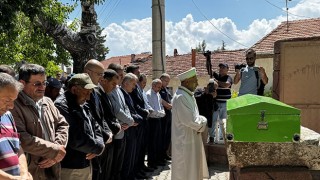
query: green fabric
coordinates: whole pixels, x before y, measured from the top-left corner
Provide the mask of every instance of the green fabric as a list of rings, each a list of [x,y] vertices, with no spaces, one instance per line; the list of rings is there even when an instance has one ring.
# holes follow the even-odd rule
[[[228,116],[226,134],[231,134],[233,137],[233,141],[246,142],[292,142],[294,135],[300,135],[300,110],[298,109],[268,97],[264,97],[255,95],[244,95],[227,101],[227,112]],[[262,114],[265,113],[262,118]]]

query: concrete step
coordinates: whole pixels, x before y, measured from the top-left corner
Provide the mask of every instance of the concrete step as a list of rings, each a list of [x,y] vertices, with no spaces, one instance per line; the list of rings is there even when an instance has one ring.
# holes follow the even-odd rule
[[[224,144],[205,144],[206,155],[208,164],[211,165],[215,166],[228,167],[228,160],[227,156],[226,147]]]

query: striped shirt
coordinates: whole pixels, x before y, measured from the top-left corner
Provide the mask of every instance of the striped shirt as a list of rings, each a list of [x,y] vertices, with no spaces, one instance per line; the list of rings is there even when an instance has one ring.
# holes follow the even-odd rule
[[[9,174],[14,175],[20,175],[18,152],[20,147],[19,141],[19,137],[15,126],[13,121],[13,117],[9,111],[1,116],[0,117],[0,169]]]
[[[231,77],[228,75],[222,76],[220,74],[217,80],[221,82],[225,82],[224,83],[228,82],[230,83],[230,87],[222,88],[224,87],[219,86],[217,89],[217,95],[216,100],[219,102],[225,102],[229,99],[231,98],[231,86],[233,82]]]

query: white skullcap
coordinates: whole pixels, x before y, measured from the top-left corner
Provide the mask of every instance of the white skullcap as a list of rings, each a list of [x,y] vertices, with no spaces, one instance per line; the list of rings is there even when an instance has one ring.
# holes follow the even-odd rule
[[[177,75],[177,76],[181,82],[182,81],[183,81],[192,77],[196,76],[196,68],[192,67],[194,68],[191,68],[191,69],[187,71]]]
[[[209,79],[209,83],[214,83],[216,81],[213,79]]]

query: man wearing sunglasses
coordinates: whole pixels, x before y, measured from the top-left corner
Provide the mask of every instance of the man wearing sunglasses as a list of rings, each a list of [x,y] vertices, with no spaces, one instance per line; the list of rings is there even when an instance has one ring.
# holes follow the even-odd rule
[[[45,89],[47,85],[45,70],[42,66],[35,64],[26,64],[19,69],[19,81],[25,86],[19,94],[14,104],[15,108],[11,111],[16,123],[18,132],[20,133],[21,144],[27,155],[28,167],[30,172],[34,178],[40,180],[45,179],[47,180],[60,179],[60,172],[61,168],[59,163],[64,157],[66,153],[65,149],[68,138],[68,131],[69,125],[65,119],[54,105],[51,99],[47,97],[44,97]]]
[[[237,84],[241,79],[241,83],[238,96],[240,96],[246,94],[253,94],[257,95],[261,84],[266,85],[268,82],[268,78],[267,76],[264,68],[255,66],[256,56],[256,52],[252,49],[250,49],[246,51],[246,60],[247,64],[245,67],[241,67],[237,68],[237,65],[235,68],[236,74],[234,78],[234,84]]]

